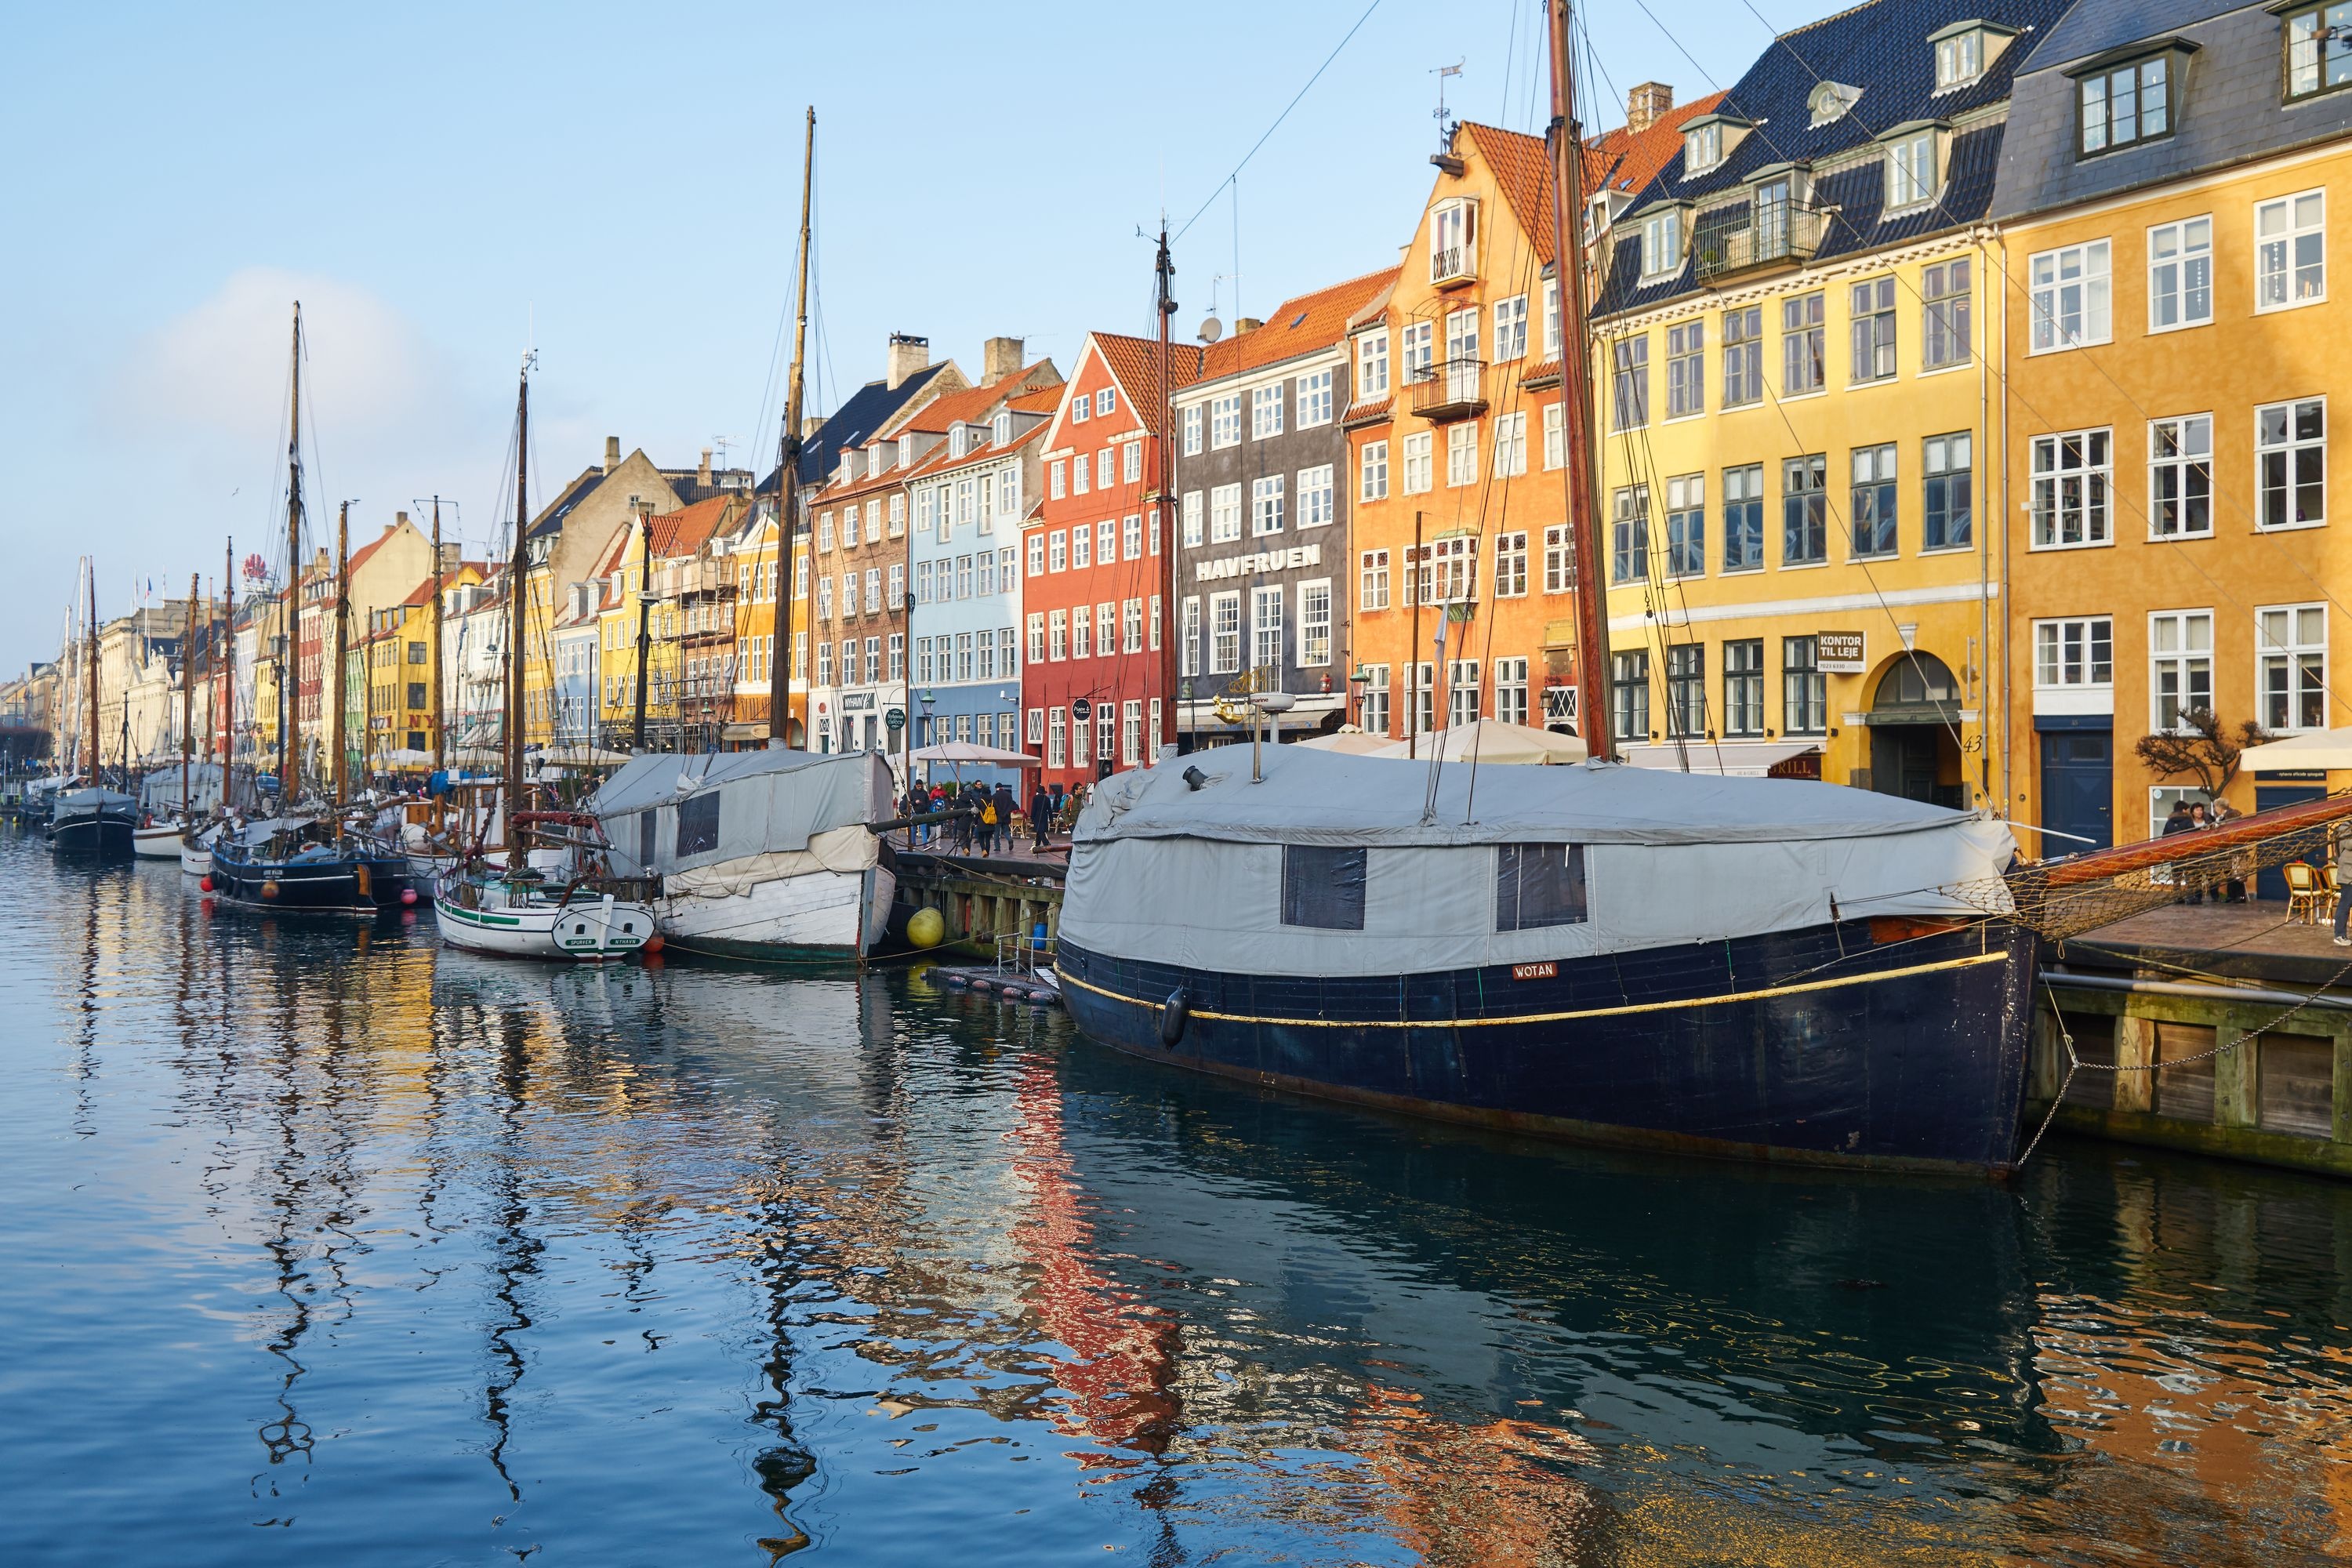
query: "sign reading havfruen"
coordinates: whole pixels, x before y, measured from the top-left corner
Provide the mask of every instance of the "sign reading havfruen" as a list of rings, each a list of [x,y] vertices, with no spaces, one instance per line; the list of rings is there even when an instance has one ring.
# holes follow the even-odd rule
[[[1863,673],[1866,671],[1865,637],[1863,632],[1816,632],[1817,666],[1822,671],[1829,673]]]
[[[1204,582],[1237,576],[1250,576],[1260,573],[1316,567],[1321,564],[1320,542],[1280,550],[1253,552],[1196,563],[1196,581]]]

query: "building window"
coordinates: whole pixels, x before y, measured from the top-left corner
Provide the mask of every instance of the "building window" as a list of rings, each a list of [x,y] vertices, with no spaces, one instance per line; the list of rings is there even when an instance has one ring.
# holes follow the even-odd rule
[[[1522,531],[1497,533],[1496,540],[1495,577],[1495,595],[1498,598],[1525,596],[1528,590],[1528,534]]]
[[[1721,121],[1711,121],[1685,131],[1684,134],[1684,178],[1687,179],[1710,172],[1722,163],[1723,127]]]
[[[1649,666],[1647,651],[1616,652],[1612,657],[1612,731],[1622,742],[1637,742],[1650,739],[1650,713]]]
[[[1544,450],[1543,464],[1546,470],[1557,470],[1564,464],[1564,405],[1556,402],[1544,406],[1542,413],[1542,424]]]
[[[1049,767],[1058,769],[1066,766],[1067,711],[1065,708],[1056,707],[1049,710],[1046,761]]]
[[[1891,556],[1898,552],[1896,448],[1893,443],[1853,449],[1850,522],[1853,554],[1856,557]]]
[[[1783,637],[1783,732],[1790,735],[1824,735],[1826,731],[1826,677],[1818,667],[1818,640],[1812,637]]]
[[[1439,205],[1432,215],[1430,232],[1430,281],[1439,284],[1472,275],[1476,237],[1476,209],[1475,202],[1454,201]]]
[[[1852,379],[1857,383],[1888,379],[1895,375],[1895,281],[1891,276],[1853,284],[1851,290]]]
[[[1391,574],[1390,552],[1385,549],[1360,552],[1359,606],[1361,611],[1384,610],[1390,606]]]
[[[1557,358],[1560,351],[1560,331],[1559,296],[1558,280],[1554,279],[1544,283],[1542,288],[1543,321],[1542,353],[1547,361]]]
[[[889,636],[887,645],[887,679],[893,681],[902,680],[905,677],[906,642],[904,634],[894,633]]]
[[[1647,338],[1645,334],[1619,339],[1612,345],[1612,389],[1615,429],[1622,430],[1642,427],[1647,424],[1648,377],[1647,373]]]
[[[1705,574],[1705,476],[1696,474],[1671,478],[1667,482],[1666,541],[1667,557],[1666,574],[1669,577],[1697,576]]]
[[[1079,605],[1075,608],[1071,616],[1070,658],[1082,660],[1093,657],[1095,650],[1093,633],[1094,623],[1087,606]],[[1109,650],[1107,646],[1101,650],[1107,654]]]
[[[1241,393],[1235,392],[1215,398],[1211,405],[1211,427],[1210,443],[1212,449],[1221,449],[1237,445],[1241,438]]]
[[[2260,719],[2264,728],[2277,733],[2326,728],[2326,605],[2312,604],[2289,606],[2261,607],[2256,610]]]
[[[1043,575],[1045,571],[1045,536],[1041,533],[1032,533],[1026,541],[1026,564],[1028,575],[1034,577]]]
[[[1448,487],[1454,488],[1474,485],[1477,480],[1477,425],[1474,422],[1465,421],[1447,427]]]
[[[1705,645],[1685,643],[1670,646],[1667,650],[1666,674],[1670,735],[1688,738],[1705,734],[1708,729],[1705,703]]]
[[[1100,417],[1107,417],[1115,413],[1117,406],[1117,394],[1115,388],[1104,387],[1095,394],[1095,414]]]
[[[1284,500],[1285,479],[1280,474],[1255,479],[1252,483],[1252,536],[1263,536],[1281,532],[1284,527]]]
[[[1972,437],[1968,431],[1927,438],[1923,445],[1923,517],[1921,550],[1927,551],[1965,548],[1972,542]]]
[[[1495,475],[1499,478],[1511,478],[1526,473],[1525,411],[1496,415],[1495,421]]]
[[[1811,455],[1783,461],[1783,567],[1820,563],[1826,561],[1826,455]]]
[[[1765,499],[1761,464],[1724,469],[1723,478],[1723,572],[1733,573],[1761,570],[1764,565],[1763,522]]]
[[[1181,503],[1181,536],[1184,546],[1196,549],[1203,542],[1204,513],[1204,493],[1197,489],[1184,493]]]
[[[2286,44],[2286,96],[2292,100],[2334,89],[2352,82],[2352,4],[2340,3],[2314,6],[2288,14],[2284,29]]]
[[[1355,398],[1360,402],[1386,395],[1390,389],[1389,342],[1385,330],[1369,332],[1358,340]]]
[[[2034,622],[2035,682],[2037,689],[2108,688],[2113,680],[2112,620],[2107,616],[2038,621]]]
[[[2034,437],[2032,461],[2034,544],[2039,549],[2106,544],[2110,541],[2111,433],[2104,428]]]
[[[1130,441],[1122,446],[1121,474],[1122,481],[1127,484],[1134,484],[1140,481],[1142,475],[1142,444],[1139,441]]]
[[[1764,646],[1761,639],[1728,640],[1723,646],[1724,668],[1724,733],[1727,736],[1760,737],[1764,729]]]
[[[1937,132],[1930,130],[1899,137],[1887,145],[1885,168],[1886,197],[1885,211],[1895,214],[1933,202],[1937,193]]]
[[[2314,191],[2258,205],[2255,214],[2257,311],[2288,308],[2320,301],[2326,298],[2325,192]]]
[[[1436,540],[1423,548],[1416,587],[1420,603],[1434,605],[1473,602],[1476,597],[1477,563],[1480,541],[1476,535],[1465,532]]]
[[[1726,310],[1723,316],[1723,406],[1729,408],[1759,402],[1763,395],[1761,373],[1762,336],[1760,306]]]
[[[1694,321],[1672,326],[1667,329],[1669,418],[1684,417],[1704,413],[1704,367],[1705,321]]]
[[[888,610],[896,612],[903,608],[905,602],[905,569],[903,564],[894,563],[887,569],[886,602]]]
[[[829,642],[823,642],[817,645],[817,668],[816,684],[829,687],[833,682],[833,645]]]
[[[1252,668],[1278,669],[1282,666],[1285,626],[1285,589],[1277,585],[1252,589]]]
[[[1524,293],[1496,302],[1493,307],[1494,323],[1494,357],[1496,362],[1522,359],[1527,352],[1528,300]]]
[[[1121,762],[1124,766],[1132,767],[1140,763],[1143,742],[1143,706],[1139,699],[1123,701],[1121,711]]]
[[[1214,487],[1210,493],[1210,540],[1213,544],[1237,542],[1241,536],[1241,487],[1236,483]]]
[[[2110,338],[2110,241],[2101,239],[2033,255],[2029,261],[2032,352],[2046,352],[2108,342]]]
[[[1388,441],[1381,439],[1367,442],[1360,451],[1360,499],[1368,501],[1384,500],[1388,494]],[[1188,536],[1188,543],[1198,542]]]
[[[1050,658],[1054,661],[1061,661],[1068,658],[1069,634],[1069,612],[1066,609],[1055,609],[1049,614],[1050,634]]]
[[[2096,72],[2077,80],[2078,153],[2084,157],[2167,135],[2171,128],[2170,98],[2170,56],[2160,55]]]
[[[1196,404],[1185,407],[1182,411],[1182,450],[1186,456],[1199,456],[1202,449],[1202,406]]]
[[[1297,663],[1306,668],[1328,667],[1331,661],[1332,593],[1329,579],[1321,579],[1299,584],[1299,617]]]
[[[1426,493],[1433,488],[1433,433],[1426,430],[1405,435],[1402,443],[1404,466],[1403,490],[1405,494]]]
[[[1334,468],[1332,465],[1325,464],[1299,470],[1297,476],[1298,509],[1297,528],[1306,529],[1328,525],[1336,520]]]
[[[2209,216],[2151,227],[2147,232],[2148,299],[2148,329],[2151,333],[2212,322],[2212,220]]]
[[[1368,734],[1385,737],[1390,733],[1391,668],[1384,665],[1364,665],[1360,668],[1366,679],[1360,684],[1362,692],[1357,721],[1359,727]]]
[[[1284,433],[1284,384],[1276,383],[1270,385],[1252,389],[1251,430],[1252,438],[1261,440]]]
[[[1213,595],[1211,598],[1212,639],[1211,646],[1211,674],[1231,674],[1239,671],[1241,656],[1240,595],[1236,592]]]
[[[2316,525],[2326,522],[2326,400],[2310,398],[2256,408],[2259,526],[2267,530]]]
[[[1529,661],[1524,658],[1507,658],[1494,661],[1495,700],[1494,716],[1503,722],[1525,725],[1528,719],[1528,678]]]
[[[1825,384],[1824,295],[1818,291],[1782,301],[1783,365],[1782,395],[1795,395],[1822,390]]]
[[[1459,727],[1475,721],[1479,716],[1481,689],[1478,660],[1449,660],[1447,672],[1448,727]]]
[[[1140,596],[1125,599],[1121,604],[1120,617],[1121,652],[1128,654],[1141,653],[1143,646],[1143,600]]]
[[[1298,426],[1302,429],[1328,424],[1333,416],[1333,394],[1334,370],[1328,368],[1299,377],[1297,382]]]
[[[1938,39],[1935,47],[1937,86],[1939,91],[1972,82],[1981,75],[1983,34],[1979,29],[1971,29],[1955,36]]]
[[[1651,215],[1643,221],[1641,230],[1642,280],[1645,282],[1657,280],[1679,270],[1682,263],[1681,213],[1677,208]]]
[[[1408,323],[1402,331],[1402,362],[1403,379],[1408,384],[1430,379],[1433,374],[1434,322],[1424,320]]]
[[[1045,639],[1045,616],[1044,612],[1031,612],[1026,616],[1027,656],[1032,664],[1044,662],[1046,658]],[[921,679],[929,679],[928,670]],[[928,639],[919,639],[919,644],[927,643]]]
[[[1553,595],[1568,593],[1573,584],[1574,575],[1569,530],[1565,525],[1549,525],[1545,531],[1545,566],[1544,593]]]
[[[1647,486],[1633,486],[1615,490],[1612,529],[1612,582],[1619,584],[1647,580],[1646,552],[1648,510]]]
[[[1068,536],[1065,531],[1056,530],[1048,536],[1049,552],[1049,570],[1055,574],[1066,570],[1068,560]]]
[[[2151,730],[2159,732],[2180,731],[2189,712],[2212,710],[2212,615],[2207,610],[2153,613],[2149,617]]]
[[[1182,601],[1180,653],[1180,670],[1186,678],[1201,674],[1202,605],[1198,596],[1188,596]]]
[[[1144,554],[1142,518],[1139,514],[1130,514],[1121,521],[1121,558],[1129,561],[1140,560]]]
[[[2171,538],[2209,535],[2212,532],[2211,500],[2211,418],[2207,414],[2151,421],[2150,427],[2150,526],[2152,537]]]

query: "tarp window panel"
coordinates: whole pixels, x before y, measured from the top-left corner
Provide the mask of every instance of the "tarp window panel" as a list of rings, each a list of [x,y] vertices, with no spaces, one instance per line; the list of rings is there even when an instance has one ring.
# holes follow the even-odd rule
[[[638,814],[639,830],[638,859],[641,867],[649,868],[654,865],[657,850],[657,809],[649,807]]]
[[[1496,847],[1496,930],[1508,931],[1583,922],[1588,917],[1582,847],[1574,845],[1539,844],[1504,844]]]
[[[1332,930],[1362,931],[1365,923],[1367,849],[1287,844],[1283,847],[1282,924]]]
[[[713,791],[704,795],[688,797],[677,806],[677,832],[675,854],[678,858],[716,849],[719,840],[719,808],[724,791]]]

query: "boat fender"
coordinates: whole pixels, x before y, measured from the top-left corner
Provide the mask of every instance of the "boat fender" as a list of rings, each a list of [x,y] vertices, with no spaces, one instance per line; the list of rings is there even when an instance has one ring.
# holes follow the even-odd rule
[[[1172,1049],[1183,1037],[1188,1021],[1189,999],[1185,991],[1180,987],[1166,999],[1160,1023],[1159,1031],[1162,1045]]]
[[[362,898],[368,898],[372,896],[372,877],[370,868],[362,863],[354,868],[357,895]]]
[[[200,879],[199,886],[202,891],[208,893],[215,891],[214,880],[209,874]]]
[[[278,898],[279,891],[279,884],[274,880],[267,880],[262,883],[260,890],[261,897],[267,900],[273,900]]]
[[[403,888],[400,897],[400,901],[404,906],[414,906],[418,900],[418,895],[414,888]]]

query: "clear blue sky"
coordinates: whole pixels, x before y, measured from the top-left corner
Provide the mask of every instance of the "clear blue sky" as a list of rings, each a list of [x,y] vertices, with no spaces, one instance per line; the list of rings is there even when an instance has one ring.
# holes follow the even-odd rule
[[[97,552],[103,615],[131,608],[138,582],[183,596],[191,570],[217,574],[226,532],[243,554],[277,538],[287,306],[299,294],[309,320],[320,497],[355,497],[354,543],[435,489],[461,502],[465,536],[478,548],[493,531],[518,355],[535,340],[535,492],[599,457],[606,434],[678,466],[723,436],[738,457],[773,450],[772,354],[787,300],[803,106],[819,112],[815,396],[821,410],[880,371],[885,334],[906,330],[974,369],[984,336],[1011,332],[1066,368],[1086,330],[1150,331],[1150,247],[1135,235],[1165,207],[1183,225],[1364,12],[1367,0],[1193,4],[978,5],[40,6],[15,12],[0,117],[0,191],[15,221],[0,257],[0,405],[20,475],[1,504],[11,545],[0,671],[53,654],[79,552]],[[1542,111],[1540,0],[1384,0],[1240,177],[1237,201],[1220,194],[1177,247],[1179,328],[1189,333],[1212,302],[1224,318],[1393,260],[1428,190],[1439,65],[1465,62],[1447,96],[1459,114],[1535,130]],[[1740,0],[1663,7],[1684,29],[1678,47],[1633,4],[1593,8],[1601,122],[1619,120],[1623,89],[1655,78],[1693,97],[1734,79],[1769,39]],[[1782,27],[1815,14],[1757,0]]]

